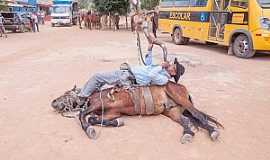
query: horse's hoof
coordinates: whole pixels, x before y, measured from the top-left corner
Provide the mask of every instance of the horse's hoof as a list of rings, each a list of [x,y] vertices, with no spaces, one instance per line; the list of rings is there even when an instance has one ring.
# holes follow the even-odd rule
[[[119,127],[124,126],[124,122],[123,118],[118,118],[116,119],[117,123],[117,127]]]
[[[91,139],[97,138],[96,137],[96,132],[94,128],[90,126],[88,126],[85,132],[86,132],[87,136]]]
[[[218,138],[220,134],[219,131],[215,130],[210,134],[210,136],[212,141],[216,141]]]
[[[184,134],[181,139],[182,140],[180,140],[182,144],[184,144],[192,142],[192,140],[193,136],[190,134]]]

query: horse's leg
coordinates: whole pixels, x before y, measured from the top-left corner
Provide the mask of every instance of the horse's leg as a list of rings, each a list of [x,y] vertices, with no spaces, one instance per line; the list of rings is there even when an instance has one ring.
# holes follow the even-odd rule
[[[220,134],[218,130],[214,127],[208,123],[206,124],[201,123],[201,122],[192,115],[189,111],[185,110],[183,113],[184,116],[189,117],[194,124],[197,124],[197,126],[202,128],[208,131],[209,135],[211,139],[211,140],[216,141],[218,138]]]
[[[109,109],[109,110],[105,112],[103,118],[102,115],[90,117],[88,120],[88,122],[92,125],[97,125],[108,126],[119,127],[124,125],[124,122],[119,117],[122,115],[114,109]]]
[[[182,138],[181,139],[181,143],[185,144],[183,143],[191,142],[192,139],[195,134],[191,129],[191,122],[189,118],[189,117],[182,115],[183,111],[181,107],[177,106],[178,107],[174,107],[169,110],[164,111],[163,114],[168,117],[175,121],[181,125],[182,125],[184,129]]]
[[[95,111],[100,109],[101,107],[102,106],[95,104],[93,104],[84,110],[80,112],[79,117],[79,121],[80,119],[81,125],[83,130],[86,131],[89,126],[88,122],[86,120],[86,116]]]

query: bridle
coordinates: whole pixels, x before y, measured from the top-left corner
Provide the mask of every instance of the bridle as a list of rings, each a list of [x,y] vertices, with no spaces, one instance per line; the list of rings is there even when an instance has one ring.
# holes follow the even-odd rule
[[[59,110],[56,111],[61,114],[63,117],[70,118],[74,118],[77,116],[71,116],[68,114],[73,114],[83,110],[85,109],[85,105],[81,107],[77,103],[79,99],[77,94],[76,91],[67,91],[66,93],[57,100],[57,105],[62,106],[64,107]]]

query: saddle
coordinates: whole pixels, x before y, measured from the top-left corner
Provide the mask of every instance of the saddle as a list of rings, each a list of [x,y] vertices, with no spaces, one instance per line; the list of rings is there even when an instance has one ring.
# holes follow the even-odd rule
[[[169,109],[174,106],[176,106],[176,103],[169,98],[168,97],[162,87],[158,86],[148,87],[150,86],[146,87],[135,87],[127,89],[125,89],[129,94],[132,100],[134,105],[134,109],[135,113],[142,115],[150,115],[163,113],[164,109]],[[114,98],[113,94],[123,89],[124,88],[115,88],[111,89],[107,96],[110,100],[114,101],[115,98]],[[155,92],[155,94],[152,93]]]
[[[151,115],[155,113],[155,108],[151,91],[149,87],[138,87],[133,90],[134,91],[129,92],[130,95],[133,101],[134,105],[135,112],[140,114],[143,115]],[[143,106],[141,103],[141,96],[143,96],[144,104]],[[143,107],[144,106],[146,107]]]

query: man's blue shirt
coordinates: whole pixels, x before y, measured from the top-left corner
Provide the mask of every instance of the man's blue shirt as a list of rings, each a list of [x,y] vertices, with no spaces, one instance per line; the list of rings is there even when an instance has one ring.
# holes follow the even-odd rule
[[[170,76],[167,71],[160,66],[156,65],[150,65],[146,66],[139,66],[131,67],[131,70],[135,77],[138,84],[143,86],[148,85],[154,84],[155,85],[165,85],[171,77]]]

